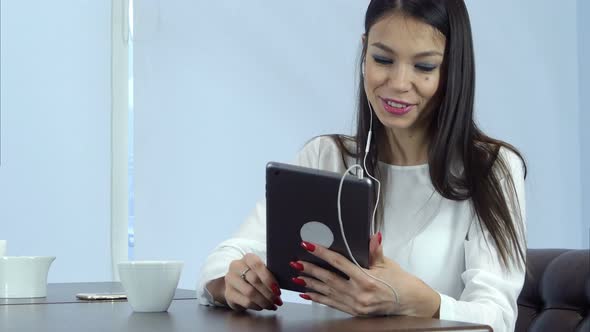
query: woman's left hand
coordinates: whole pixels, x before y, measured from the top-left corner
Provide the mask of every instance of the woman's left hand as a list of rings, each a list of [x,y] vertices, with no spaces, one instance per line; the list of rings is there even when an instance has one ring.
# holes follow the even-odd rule
[[[433,317],[438,309],[440,299],[437,293],[417,278],[403,270],[397,263],[384,257],[381,242],[381,236],[379,232],[370,239],[370,268],[364,270],[369,274],[384,281],[396,290],[398,298],[387,285],[370,277],[361,271],[356,265],[340,254],[318,245],[302,241],[302,246],[312,254],[328,263],[348,276],[348,280],[330,271],[308,262],[303,261],[291,262],[291,267],[306,274],[297,278],[292,281],[313,291],[301,294],[302,298],[314,301],[348,313],[355,316],[396,315],[426,316]],[[403,301],[406,296],[410,299],[414,297],[418,302],[411,303]]]

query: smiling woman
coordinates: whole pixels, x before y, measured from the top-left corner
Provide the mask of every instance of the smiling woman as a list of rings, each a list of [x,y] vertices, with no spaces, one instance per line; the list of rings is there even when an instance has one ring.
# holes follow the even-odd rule
[[[376,22],[368,36],[363,38],[363,44],[368,45],[364,62],[364,89],[371,104],[375,106],[375,112],[381,123],[387,128],[396,128],[396,133],[402,136],[413,136],[417,140],[416,133],[426,133],[425,128],[433,110],[438,103],[435,97],[439,87],[441,68],[446,41],[445,36],[430,26],[418,20],[406,15],[396,13]],[[392,164],[408,162],[400,160],[389,160]],[[391,143],[396,141],[394,137],[387,137]],[[386,132],[392,134],[392,130]],[[415,162],[425,162],[425,160]]]
[[[488,324],[496,331],[513,331],[517,313],[516,300],[524,282],[525,221],[524,182],[526,167],[518,151],[510,145],[485,135],[473,122],[474,86],[475,71],[471,31],[468,13],[462,0],[372,0],[366,11],[359,88],[356,136],[332,135],[315,138],[303,148],[295,160],[298,165],[344,173],[352,164],[363,164],[366,172],[380,181],[377,226],[378,232],[370,237],[370,267],[363,271],[339,254],[316,243],[302,242],[301,247],[348,275],[346,279],[306,261],[287,262],[297,276],[293,282],[308,289],[302,298],[327,305],[354,315],[411,315]],[[202,304],[226,305],[235,310],[276,310],[282,303],[277,282],[265,266],[265,204],[262,200],[234,237],[220,244],[208,258],[197,287]]]

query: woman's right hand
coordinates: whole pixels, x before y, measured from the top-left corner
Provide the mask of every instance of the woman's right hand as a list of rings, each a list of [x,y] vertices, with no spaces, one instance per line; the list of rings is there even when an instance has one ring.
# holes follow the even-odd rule
[[[249,253],[242,258],[231,262],[227,273],[224,278],[225,285],[224,298],[228,306],[234,310],[239,311],[250,309],[259,311],[264,309],[273,310],[277,310],[277,305],[281,306],[283,303],[280,297],[281,293],[275,278],[259,257],[253,254]],[[247,270],[244,280],[240,275]]]

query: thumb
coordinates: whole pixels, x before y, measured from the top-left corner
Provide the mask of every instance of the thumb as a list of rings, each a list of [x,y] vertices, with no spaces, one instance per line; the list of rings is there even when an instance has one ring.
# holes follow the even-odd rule
[[[372,236],[371,236],[369,245],[370,257],[370,266],[378,265],[384,263],[383,249],[382,242],[382,235],[380,231]]]

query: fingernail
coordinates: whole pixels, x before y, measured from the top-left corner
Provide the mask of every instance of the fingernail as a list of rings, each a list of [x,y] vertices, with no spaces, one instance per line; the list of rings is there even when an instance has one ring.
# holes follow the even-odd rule
[[[316,248],[315,245],[306,241],[302,241],[301,244],[302,247],[307,250],[311,252],[314,252]]]
[[[306,286],[306,282],[302,279],[294,277],[294,278],[291,279],[292,282],[300,286]]]
[[[382,233],[380,232],[378,232],[378,243],[381,244],[382,242]]]
[[[305,294],[299,294],[300,297],[306,300],[311,300],[311,297],[309,295]]]
[[[276,299],[275,297],[274,303],[279,306],[282,306],[283,304],[282,300],[281,299],[277,297]]]
[[[272,292],[275,294],[273,295],[280,296],[281,294],[281,293],[280,289],[276,283],[273,283],[271,286]]]
[[[301,272],[302,270],[303,272],[304,268],[302,264],[297,262],[293,262],[293,261],[288,264],[294,269]]]

